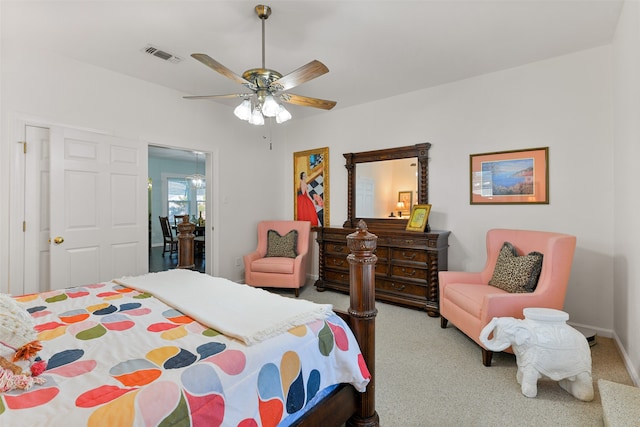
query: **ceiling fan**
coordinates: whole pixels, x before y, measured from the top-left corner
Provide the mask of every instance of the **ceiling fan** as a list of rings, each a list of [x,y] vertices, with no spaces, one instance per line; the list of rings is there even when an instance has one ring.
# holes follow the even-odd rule
[[[292,94],[286,91],[329,72],[327,67],[319,61],[314,60],[284,76],[278,72],[265,67],[265,21],[271,14],[271,7],[263,5],[257,5],[254,10],[262,22],[262,67],[247,70],[240,76],[207,55],[202,53],[195,53],[190,56],[226,77],[246,87],[252,92],[219,95],[185,96],[184,99],[244,98],[243,102],[234,110],[234,114],[239,118],[252,124],[259,125],[264,124],[264,117],[275,117],[276,123],[281,123],[290,119],[291,115],[278,100],[295,105],[331,110],[337,102]]]

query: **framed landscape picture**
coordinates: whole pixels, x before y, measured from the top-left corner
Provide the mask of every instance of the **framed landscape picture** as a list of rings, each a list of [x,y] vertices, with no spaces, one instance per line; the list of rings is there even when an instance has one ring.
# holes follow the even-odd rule
[[[305,220],[310,221],[311,225],[322,227],[329,224],[329,151],[328,147],[298,152],[293,153],[294,169],[294,220]]]
[[[549,190],[548,147],[478,154],[470,154],[470,204],[549,204]]]

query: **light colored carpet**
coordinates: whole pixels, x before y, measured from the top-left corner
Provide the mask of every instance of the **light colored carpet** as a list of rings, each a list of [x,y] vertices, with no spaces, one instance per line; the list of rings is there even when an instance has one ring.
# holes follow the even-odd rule
[[[640,389],[636,387],[620,384],[603,379],[598,379],[598,386],[601,392],[601,397],[603,409],[604,426],[608,427],[637,427],[640,423]]]
[[[539,380],[537,398],[528,398],[522,395],[516,380],[516,357],[506,353],[495,353],[491,367],[482,366],[480,347],[450,324],[446,329],[440,329],[440,319],[428,317],[425,312],[377,302],[378,314],[376,321],[376,408],[383,427],[472,426],[544,426],[583,427],[603,425],[603,413],[597,381],[603,379],[623,384],[633,385],[613,340],[597,336],[597,345],[592,347],[592,373],[596,398],[591,402],[579,401],[560,388],[556,381]],[[347,310],[349,303],[349,295],[328,291],[318,293],[313,285],[306,285],[301,292],[300,297],[320,303],[332,303],[335,308]],[[286,296],[291,290],[281,292]]]

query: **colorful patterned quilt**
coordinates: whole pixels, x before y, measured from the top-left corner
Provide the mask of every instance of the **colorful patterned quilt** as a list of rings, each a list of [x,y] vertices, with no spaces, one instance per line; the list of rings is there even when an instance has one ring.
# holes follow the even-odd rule
[[[340,383],[350,383],[362,392],[370,377],[355,339],[345,323],[336,315],[296,327],[283,334],[250,347],[199,323],[149,294],[109,282],[15,298],[34,316],[39,339],[44,347],[38,355],[48,363],[42,376],[47,381],[26,391],[16,390],[0,394],[0,426],[157,426],[168,425],[266,427],[276,426],[288,416],[302,410],[313,397],[326,387]]]

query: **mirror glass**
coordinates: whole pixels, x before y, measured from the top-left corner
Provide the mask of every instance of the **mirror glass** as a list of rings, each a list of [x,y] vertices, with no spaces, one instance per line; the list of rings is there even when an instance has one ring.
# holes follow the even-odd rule
[[[362,218],[394,218],[405,219],[410,215],[411,206],[418,203],[417,184],[417,158],[408,158],[364,163],[358,163],[355,168],[355,216]]]
[[[355,228],[362,219],[370,227],[381,227],[405,230],[412,206],[418,204],[428,204],[428,152],[431,144],[427,142],[416,145],[354,153],[344,153],[347,171],[347,186],[348,194],[347,219],[343,225],[344,227]]]

